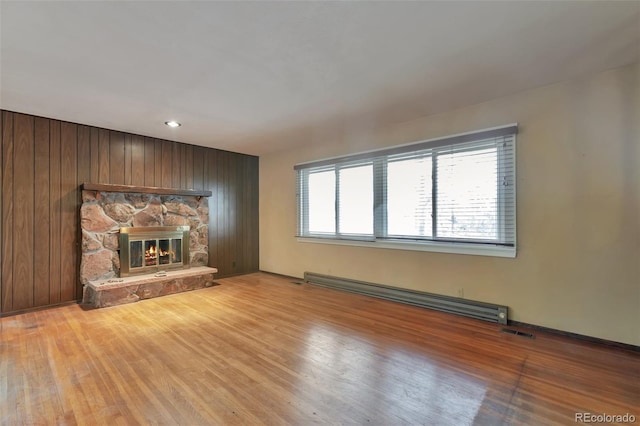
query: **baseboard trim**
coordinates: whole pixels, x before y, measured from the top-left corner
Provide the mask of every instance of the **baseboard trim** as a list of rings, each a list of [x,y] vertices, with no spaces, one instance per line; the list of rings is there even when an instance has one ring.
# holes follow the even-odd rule
[[[300,283],[304,283],[304,278],[291,276],[289,275],[272,272],[264,270],[260,270],[259,272],[283,278],[289,280],[299,281]]]
[[[0,313],[0,318],[1,318],[29,313],[44,310],[60,307],[72,305],[76,304],[80,304],[81,300],[75,300],[71,301],[63,302],[60,303],[29,308],[13,311],[8,312]]]
[[[508,325],[510,326],[545,332],[551,334],[572,338],[574,339],[616,348],[627,350],[634,352],[640,352],[640,346],[633,345],[600,338],[580,334],[541,326],[517,321],[509,320]]]
[[[220,273],[216,273],[215,276],[214,280],[228,278],[244,275],[247,275],[255,273],[260,272],[259,270],[254,270],[252,271],[238,272],[222,275]]]

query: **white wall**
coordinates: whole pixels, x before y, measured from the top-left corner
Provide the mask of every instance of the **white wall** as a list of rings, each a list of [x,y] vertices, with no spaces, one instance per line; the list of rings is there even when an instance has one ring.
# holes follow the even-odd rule
[[[312,136],[310,146],[260,157],[260,266],[262,270],[298,277],[309,271],[435,293],[456,296],[462,287],[465,298],[507,305],[514,320],[640,346],[640,63],[596,75],[536,89],[457,110],[392,126],[380,127],[372,117],[335,132]],[[520,131],[517,144],[517,188],[518,256],[514,259],[304,243],[296,241],[295,164],[301,162],[491,127],[518,121]]]

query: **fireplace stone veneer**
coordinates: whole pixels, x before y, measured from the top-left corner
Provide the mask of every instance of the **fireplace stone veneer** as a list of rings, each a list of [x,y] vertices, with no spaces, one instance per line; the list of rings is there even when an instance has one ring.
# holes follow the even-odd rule
[[[184,260],[191,269],[208,266],[208,227],[209,217],[208,198],[199,196],[116,192],[84,189],[82,193],[82,203],[80,215],[82,237],[81,250],[80,280],[84,287],[83,302],[96,306],[104,303],[96,303],[97,291],[104,298],[102,291],[109,289],[117,289],[116,293],[131,292],[122,286],[105,285],[114,283],[144,281],[145,278],[158,278],[150,291],[133,297],[129,297],[130,301],[148,298],[152,294],[160,295],[208,286],[204,282],[212,282],[212,271],[218,272],[214,268],[196,269],[206,276],[211,275],[210,279],[205,277],[202,283],[191,274],[187,274],[187,283],[169,284],[163,291],[156,291],[163,277],[154,277],[155,271],[150,274],[124,278],[120,277],[120,245],[119,238],[120,228],[171,227],[188,226],[188,246],[189,258]],[[190,271],[186,269],[169,273]]]

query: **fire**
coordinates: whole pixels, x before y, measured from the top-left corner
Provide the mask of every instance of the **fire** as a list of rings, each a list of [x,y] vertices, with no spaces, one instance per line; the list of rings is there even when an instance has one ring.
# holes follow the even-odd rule
[[[151,245],[148,250],[145,251],[145,262],[146,266],[152,266],[156,264],[156,260],[159,256],[161,258],[160,261],[161,264],[166,263],[170,262],[167,260],[163,262],[163,258],[170,256],[173,261],[176,260],[174,251],[164,250],[161,248],[158,250],[155,245]]]

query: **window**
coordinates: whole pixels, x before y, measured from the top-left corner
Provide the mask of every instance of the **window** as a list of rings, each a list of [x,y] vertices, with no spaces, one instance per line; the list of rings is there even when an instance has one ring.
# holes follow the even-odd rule
[[[506,256],[515,256],[515,139],[517,125],[503,127],[400,146],[382,150],[296,165],[298,198],[298,237],[333,243],[362,244],[381,247]]]
[[[337,187],[338,199],[337,207],[338,213],[338,224],[337,231],[339,234],[352,235],[371,235],[373,232],[373,168],[372,164],[366,164],[350,167],[337,167],[338,183]]]

